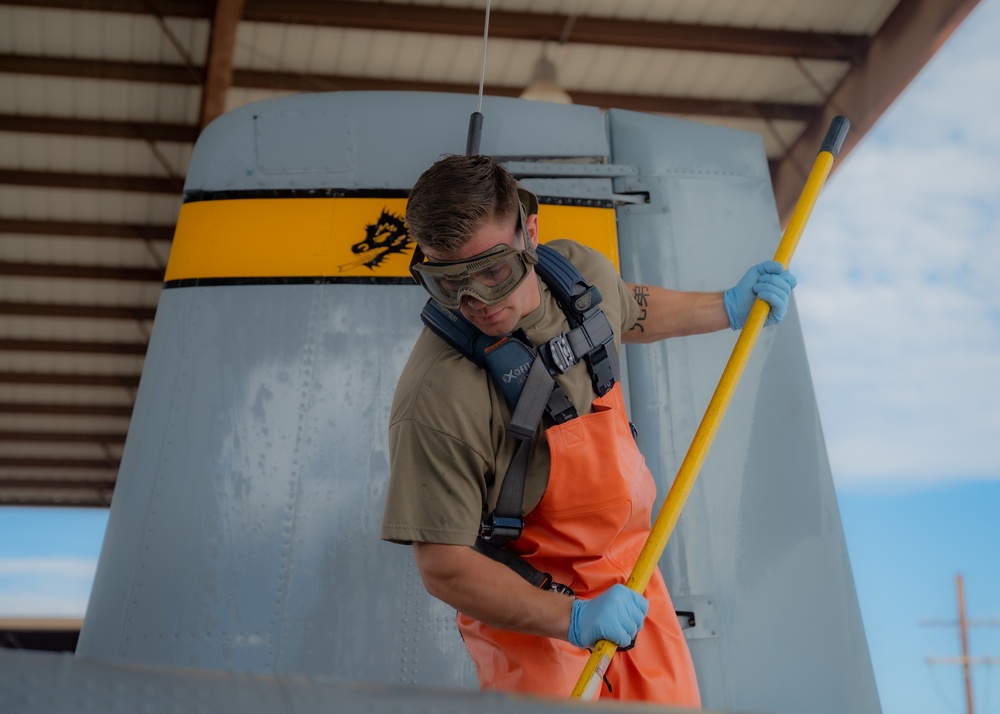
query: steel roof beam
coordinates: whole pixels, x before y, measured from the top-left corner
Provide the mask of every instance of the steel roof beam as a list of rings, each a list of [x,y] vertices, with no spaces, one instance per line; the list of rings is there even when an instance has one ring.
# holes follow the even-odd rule
[[[115,12],[133,14],[153,15],[163,17],[181,17],[199,19],[212,18],[213,10],[212,4],[203,0],[4,0],[2,4],[84,11]]]
[[[202,98],[200,127],[203,129],[209,123],[225,111],[226,97],[233,78],[233,58],[237,29],[243,10],[245,0],[217,0],[209,45],[206,76]]]
[[[138,387],[141,375],[105,374],[49,373],[35,372],[19,372],[4,370],[0,372],[0,384],[22,384],[60,386],[103,387],[123,387],[134,390]]]
[[[0,477],[0,504],[27,506],[80,506],[105,507],[110,504],[115,484],[116,475],[109,478],[37,478],[22,476]]]
[[[118,405],[70,404],[7,402],[0,402],[0,414],[22,414],[43,415],[76,416],[130,417],[132,412],[132,406]]]
[[[803,121],[809,121],[815,113],[816,105],[782,102],[752,101],[600,92],[566,89],[575,104],[669,114]],[[231,86],[286,91],[417,91],[476,94],[479,86],[453,83],[248,70],[234,70]],[[176,65],[171,72],[151,72],[152,65],[138,63],[28,57],[19,57],[16,62],[8,62],[17,72],[77,77],[95,77],[136,81],[159,81],[184,84],[196,83],[184,67]],[[516,97],[523,91],[523,87],[491,85],[484,88],[486,95]],[[9,56],[0,56],[1,69]]]
[[[859,35],[776,30],[560,14],[496,11],[490,13],[489,27],[490,37],[531,41],[562,42],[688,51],[855,61],[865,52],[867,37]],[[286,0],[278,4],[267,0],[247,0],[244,20],[285,24],[323,25],[343,28],[427,33],[479,37],[483,34],[484,12],[478,8],[463,8],[406,4],[304,0]]]
[[[79,279],[112,280],[134,282],[162,282],[164,274],[161,268],[126,267],[114,266],[41,263],[5,261],[0,261],[0,275],[15,277],[38,277],[62,279]]]
[[[0,131],[108,138],[117,138],[150,141],[160,141],[182,143],[193,143],[197,138],[199,130],[196,125],[180,124],[56,118],[43,116],[13,115],[0,115]]]
[[[50,340],[11,338],[0,338],[0,352],[7,351],[53,353],[121,354],[140,355],[145,355],[148,345],[144,342],[79,341],[73,340]]]
[[[65,303],[41,303],[6,301],[0,301],[0,315],[11,315],[35,317],[56,317],[105,319],[134,321],[152,321],[155,316],[156,308],[140,306],[96,305],[95,304],[81,305]]]
[[[30,469],[39,468],[75,470],[80,469],[102,470],[112,468],[117,470],[119,463],[119,459],[93,459],[77,458],[43,457],[0,456],[0,468],[19,468]]]
[[[41,486],[55,488],[113,488],[115,479],[51,478],[23,476],[5,477],[0,476],[0,489],[20,488],[22,489],[39,487]]]
[[[195,85],[202,83],[202,78],[195,75],[186,65],[139,62],[131,62],[108,60],[88,60],[77,58],[0,54],[0,72],[15,74],[23,74],[108,80],[139,81],[168,84]]]
[[[57,172],[27,171],[0,169],[0,184],[54,188],[66,188],[96,190],[108,190],[128,192],[156,193],[182,195],[183,186],[175,185],[172,179],[138,175],[112,175]]]
[[[46,489],[46,497],[21,493],[9,493],[5,491],[3,482],[0,482],[0,504],[8,506],[81,508],[107,508],[111,502],[113,484],[109,484],[106,488],[106,493],[95,493],[88,489],[79,491],[61,492],[57,495],[48,495],[50,490]]]
[[[145,240],[172,241],[175,229],[175,225],[91,223],[84,222],[14,219],[0,219],[0,234],[19,234],[75,237],[114,238]]]
[[[789,219],[824,136],[834,116],[845,115],[851,120],[852,126],[833,169],[843,165],[843,159],[871,129],[877,121],[978,3],[978,0],[901,0],[872,38],[866,58],[850,70],[821,107],[794,144],[772,173],[777,208],[783,224]]]
[[[490,36],[494,38],[623,46],[675,50],[854,61],[864,54],[868,42],[864,35],[779,30],[557,14],[505,11],[492,11],[490,18]],[[484,13],[478,8],[461,8],[414,4],[354,2],[325,0],[247,0],[242,19],[259,22],[479,37],[483,33]],[[199,18],[213,17],[213,5],[192,0],[16,0],[8,3],[74,10],[85,10]]]
[[[122,432],[108,433],[84,432],[52,431],[28,431],[0,430],[0,442],[10,442],[19,443],[23,442],[38,443],[86,443],[109,444],[123,444],[126,439],[126,434]]]
[[[576,104],[659,113],[806,121],[814,115],[816,106],[802,104],[714,99],[593,92],[565,89]],[[236,70],[234,74],[234,86],[249,88],[307,92],[324,91],[412,91],[457,93],[473,95],[478,92],[478,86],[452,83],[355,77],[328,75],[305,75],[296,73]],[[484,93],[493,96],[518,97],[524,87],[490,85],[484,88]]]

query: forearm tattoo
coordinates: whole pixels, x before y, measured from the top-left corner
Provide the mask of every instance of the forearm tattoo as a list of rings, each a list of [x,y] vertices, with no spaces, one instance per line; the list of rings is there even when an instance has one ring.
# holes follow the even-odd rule
[[[648,302],[650,291],[648,286],[639,284],[633,286],[634,299],[635,299],[640,308],[639,314],[635,323],[631,329],[640,332],[645,332],[644,322],[647,317]]]

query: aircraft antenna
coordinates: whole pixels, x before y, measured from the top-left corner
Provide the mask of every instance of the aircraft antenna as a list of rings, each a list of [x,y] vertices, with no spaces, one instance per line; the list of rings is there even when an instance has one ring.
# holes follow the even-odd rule
[[[484,29],[484,36],[479,87],[476,111],[470,116],[470,120],[467,140],[466,155],[474,155],[479,153],[483,116],[481,112],[483,95],[490,14],[490,0],[486,0],[486,5]]]

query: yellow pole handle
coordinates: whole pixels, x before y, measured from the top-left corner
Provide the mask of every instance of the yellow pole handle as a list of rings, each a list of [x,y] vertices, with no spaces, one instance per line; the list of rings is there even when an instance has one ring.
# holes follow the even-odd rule
[[[625,585],[641,594],[649,582],[691,490],[770,310],[770,306],[757,297],[715,391],[666,499]],[[823,185],[827,178],[849,128],[849,121],[843,116],[834,118],[773,259],[787,268]],[[618,647],[606,639],[596,644],[571,696],[591,700],[599,693],[603,677]]]

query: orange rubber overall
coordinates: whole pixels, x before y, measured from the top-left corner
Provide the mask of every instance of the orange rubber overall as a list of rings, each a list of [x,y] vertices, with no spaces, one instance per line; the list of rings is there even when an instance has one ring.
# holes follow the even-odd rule
[[[551,468],[547,489],[539,505],[526,517],[522,537],[509,547],[540,571],[550,573],[556,581],[570,586],[579,598],[592,599],[616,583],[625,583],[648,535],[656,486],[632,435],[619,384],[593,403],[593,412],[546,430],[551,456]],[[693,663],[661,575],[657,568],[644,593],[651,607],[633,650],[618,651],[605,675],[612,692],[605,688],[601,696],[619,699],[666,703],[678,706],[701,707]],[[559,640],[495,629],[459,613],[457,623],[477,668],[481,688],[570,697],[590,653]]]

